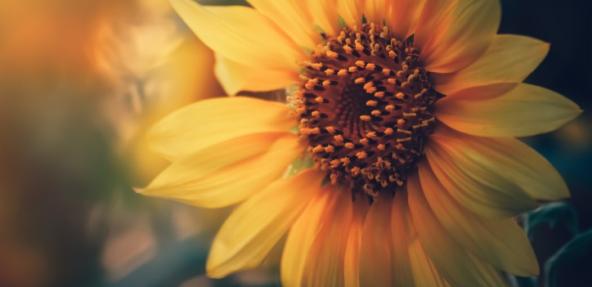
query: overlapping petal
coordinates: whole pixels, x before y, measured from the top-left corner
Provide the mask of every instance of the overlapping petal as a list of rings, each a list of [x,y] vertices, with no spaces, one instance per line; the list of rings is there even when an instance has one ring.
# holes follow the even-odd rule
[[[564,199],[569,196],[568,188],[559,173],[553,168],[551,164],[534,150],[518,140],[509,138],[500,139],[475,137],[442,128],[431,136],[431,142],[426,151],[428,161],[437,178],[454,198],[466,207],[478,213],[490,216],[512,216],[536,207],[537,201],[548,201]]]
[[[265,67],[273,69],[297,70],[301,61],[303,60],[304,54],[300,47],[295,43],[270,20],[252,8],[241,6],[203,6],[191,0],[171,0],[172,5],[185,22],[203,42],[216,52],[233,61],[254,67]]]
[[[461,91],[471,88],[497,84],[510,83],[520,83],[539,66],[546,56],[549,50],[549,44],[534,38],[514,35],[497,35],[487,51],[473,63],[464,69],[452,74],[447,74],[435,75],[436,89],[440,92],[448,96],[452,97]]]
[[[416,25],[421,13],[423,6],[423,1],[413,0],[399,0],[397,1],[391,1],[386,21],[394,32],[400,39],[404,39],[413,34],[416,29]]]
[[[306,1],[296,0],[247,0],[249,4],[262,14],[272,21],[282,30],[293,39],[294,42],[301,46],[309,49],[313,49],[320,39],[319,31],[315,31],[311,16],[307,8]]]
[[[225,58],[217,54],[216,59],[215,73],[217,78],[225,90],[230,95],[235,95],[239,92],[244,91],[250,91],[259,92],[277,90],[282,90],[298,82],[298,73],[295,71],[282,69],[276,70],[263,67],[257,67],[247,66],[242,64]]]
[[[307,5],[313,21],[320,29],[328,35],[334,35],[338,33],[339,27],[339,17],[337,9],[336,10],[338,0],[306,0]]]
[[[392,249],[392,272],[394,279],[395,286],[413,286],[413,273],[411,265],[410,250],[412,243],[417,240],[415,228],[413,226],[409,212],[407,193],[405,192],[397,192],[392,204],[391,215]],[[417,285],[420,286],[427,286],[425,285]]]
[[[512,218],[504,219],[488,219],[478,216],[459,205],[448,193],[438,180],[427,163],[419,163],[420,183],[423,193],[432,211],[442,225],[452,237],[463,246],[497,268],[521,276],[534,276],[538,274],[538,267],[535,255],[523,230]]]
[[[303,149],[300,145],[297,136],[289,134],[275,134],[257,134],[249,136],[245,136],[216,145],[174,162],[153,180],[148,187],[139,191],[145,195],[168,198],[194,205],[211,208],[223,207],[240,202],[264,188],[270,183],[282,176],[292,162],[302,155]]]
[[[390,10],[391,2],[394,1],[382,0],[363,0],[364,6],[364,15],[369,22],[380,23],[386,20],[387,13],[386,12]]]
[[[345,254],[343,265],[344,263],[344,273],[345,287],[360,287],[360,264],[361,246],[364,223],[366,214],[369,206],[364,202],[357,202],[354,208],[354,217],[347,236]]]
[[[364,224],[362,236],[360,260],[360,286],[391,286],[393,281],[391,250],[391,244],[392,240],[390,230],[391,196],[385,196],[376,200],[369,209]]]
[[[337,0],[337,8],[338,14],[341,18],[348,26],[352,27],[361,23],[363,12],[362,8],[364,4],[362,0]]]
[[[333,286],[337,287],[345,285],[344,280],[344,264],[348,233],[353,220],[354,210],[354,205],[349,194],[335,190],[328,190],[328,192],[334,192],[338,198],[335,208],[324,216],[322,220],[325,224],[320,229],[310,250],[307,262],[305,278],[307,282],[304,286]]]
[[[458,71],[466,67],[478,59],[488,48],[497,32],[501,18],[501,9],[499,0],[466,1],[462,0],[426,0],[422,13],[417,26],[415,37],[428,71],[438,73],[449,73]]]
[[[521,137],[535,135],[552,131],[559,128],[579,115],[581,111],[577,104],[557,93],[540,87],[527,84],[521,84],[502,95],[474,101],[471,97],[457,98],[452,97],[443,99],[437,103],[437,118],[454,129],[477,136],[500,137]],[[472,91],[478,94],[479,88]]]
[[[410,260],[410,267],[413,274],[414,284],[402,285],[403,286],[419,286],[442,287],[450,287],[450,286],[439,272],[426,254],[424,249],[418,239],[416,239],[411,243],[409,248]]]
[[[244,97],[236,97],[232,98],[220,98],[204,100],[187,106],[167,116],[153,127],[149,133],[148,139],[152,148],[168,159],[174,160],[186,157],[206,147],[234,138],[249,134],[271,132],[288,132],[295,124],[295,119],[287,105],[273,102]]]
[[[311,255],[310,252],[317,236],[324,225],[329,224],[322,220],[326,215],[331,213],[335,208],[338,199],[336,193],[320,192],[308,205],[302,214],[293,225],[289,233],[282,256],[281,265],[281,276],[283,285],[289,287],[293,287],[304,286],[305,278],[306,263]]]
[[[488,264],[480,260],[472,254],[467,251],[464,247],[451,238],[449,234],[439,222],[437,217],[431,210],[423,194],[417,177],[413,176],[408,179],[407,187],[409,199],[409,205],[414,225],[417,231],[419,240],[426,253],[437,269],[452,286],[490,286],[494,287],[505,286],[497,271]]]
[[[223,277],[230,273],[244,269],[252,268],[260,264],[272,248],[289,229],[310,201],[320,190],[322,175],[315,170],[306,170],[292,177],[275,182],[239,206],[228,218],[214,240],[207,264],[208,275],[217,278]]]

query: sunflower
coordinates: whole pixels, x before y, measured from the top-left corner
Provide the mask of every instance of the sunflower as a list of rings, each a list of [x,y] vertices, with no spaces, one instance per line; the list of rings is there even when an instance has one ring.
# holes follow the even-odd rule
[[[514,217],[547,202],[569,197],[567,185],[549,162],[515,137],[525,137],[555,130],[581,113],[577,105],[553,91],[521,82],[543,61],[550,45],[530,37],[497,34],[501,13],[499,0],[421,0],[317,0],[313,1],[249,0],[250,7],[236,6],[215,7],[199,5],[189,0],[172,0],[174,8],[197,36],[217,53],[216,73],[227,92],[285,90],[286,102],[280,103],[239,96],[206,100],[188,106],[163,119],[151,132],[152,147],[172,162],[142,193],[210,208],[238,205],[214,239],[206,270],[211,277],[220,277],[259,265],[276,245],[283,244],[281,276],[284,286],[505,286],[504,272],[530,277],[538,273],[537,261],[527,239]]]

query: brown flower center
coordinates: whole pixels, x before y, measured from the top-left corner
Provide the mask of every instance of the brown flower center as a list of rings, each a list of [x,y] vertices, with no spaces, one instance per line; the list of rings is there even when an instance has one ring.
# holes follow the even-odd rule
[[[434,103],[443,96],[435,91],[429,76],[419,58],[419,51],[413,44],[413,39],[398,40],[385,25],[363,24],[361,29],[344,28],[336,37],[324,37],[324,43],[317,48],[301,74],[303,82],[295,97],[300,120],[300,133],[308,142],[309,150],[317,166],[326,172],[332,184],[346,185],[354,194],[365,194],[372,198],[383,192],[392,192],[405,184],[407,176],[423,153],[423,147],[427,137],[433,130],[436,121],[434,115]]]

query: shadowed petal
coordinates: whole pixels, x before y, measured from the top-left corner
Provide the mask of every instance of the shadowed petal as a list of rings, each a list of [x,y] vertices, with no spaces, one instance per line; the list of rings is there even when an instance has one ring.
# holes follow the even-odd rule
[[[320,40],[320,36],[317,30],[315,32],[314,24],[307,8],[306,1],[296,0],[247,0],[247,2],[263,15],[272,21],[290,37],[299,46],[305,47],[312,50]]]
[[[452,128],[472,135],[492,137],[519,137],[530,136],[548,132],[555,130],[577,117],[581,112],[577,104],[555,92],[536,86],[525,84],[521,84],[501,96],[479,100],[471,100],[468,96],[461,99],[452,97],[443,99],[437,103],[437,118]]]
[[[419,163],[419,169],[420,181],[423,193],[432,210],[442,225],[457,242],[486,261],[498,268],[516,275],[525,276],[533,276],[538,275],[538,266],[536,258],[524,231],[512,218],[504,219],[486,219],[463,208],[445,190],[426,163]]]
[[[304,56],[300,48],[275,26],[276,25],[254,9],[242,6],[204,6],[190,0],[171,0],[172,5],[181,17],[203,42],[215,51],[227,58],[245,65],[264,67],[275,69],[298,70],[298,66]]]
[[[305,279],[305,270],[307,261],[312,247],[318,234],[323,227],[327,223],[322,220],[325,216],[333,211],[337,202],[337,198],[336,193],[324,189],[325,192],[320,192],[308,205],[294,224],[289,233],[282,256],[281,265],[281,276],[283,285],[289,287],[297,287],[302,286]]]
[[[288,105],[246,97],[225,97],[205,100],[187,106],[167,116],[153,127],[148,134],[148,138],[151,148],[170,160],[174,160],[186,157],[206,147],[234,138],[250,134],[272,132],[288,132],[298,121],[291,115],[291,111]]]
[[[489,209],[501,208],[499,214],[512,214],[522,212],[532,208],[535,201],[549,201],[563,199],[569,197],[569,191],[563,179],[551,164],[534,150],[518,140],[509,138],[497,139],[476,137],[442,128],[431,136],[431,143],[428,147],[428,160],[435,174],[453,196],[463,204],[468,203],[467,207],[473,208],[478,200],[486,201],[491,205]],[[458,196],[457,192],[468,192],[471,187],[474,195]],[[453,185],[446,183],[447,176]],[[454,187],[463,188],[456,191]],[[469,196],[476,197],[469,200]]]
[[[455,73],[439,75],[435,73],[436,89],[440,92],[449,96],[453,96],[460,91],[475,87],[504,83],[520,83],[539,66],[546,56],[549,50],[549,44],[533,38],[523,36],[511,35],[497,35],[488,50],[476,61],[464,69]]]
[[[497,32],[501,18],[500,0],[487,0],[471,1],[461,0],[457,1],[443,0],[427,0],[417,26],[415,37],[428,71],[438,73],[449,73],[461,70],[477,60],[488,48]]]
[[[260,264],[268,253],[278,241],[289,229],[310,201],[320,190],[322,175],[313,170],[307,170],[295,176],[277,181],[239,206],[229,217],[221,228],[213,242],[207,264],[208,275],[215,278],[220,278],[236,271],[255,267]]]
[[[375,200],[371,206],[366,217],[363,228],[360,259],[360,286],[392,286],[392,271],[391,244],[392,240],[390,230],[391,196],[385,196]]]
[[[215,70],[216,76],[225,90],[230,95],[235,95],[241,91],[251,91],[260,92],[284,89],[298,82],[298,72],[289,70],[275,70],[263,67],[250,67],[227,59],[217,54]]]
[[[244,200],[259,191],[284,174],[292,162],[302,155],[303,149],[296,135],[286,134],[261,134],[263,135],[247,136],[210,147],[196,154],[174,162],[151,182],[147,188],[139,191],[145,195],[167,198],[203,207],[214,208],[222,207],[234,204]]]
[[[409,198],[409,205],[414,225],[417,229],[419,240],[426,253],[437,269],[453,286],[489,286],[493,287],[504,286],[503,280],[499,276],[498,272],[489,265],[481,261],[471,254],[466,251],[464,247],[453,240],[448,233],[439,223],[437,218],[432,212],[424,196],[416,175],[408,179],[407,187]]]

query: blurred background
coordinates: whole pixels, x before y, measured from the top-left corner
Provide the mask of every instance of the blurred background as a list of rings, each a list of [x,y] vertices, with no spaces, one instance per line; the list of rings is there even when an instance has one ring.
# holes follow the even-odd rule
[[[134,194],[133,187],[143,186],[167,164],[143,146],[142,137],[147,127],[169,112],[183,105],[203,98],[221,96],[223,92],[213,75],[214,56],[177,18],[166,0],[0,0],[0,287],[6,287],[183,286],[278,286],[278,280],[273,261],[259,270],[246,272],[221,280],[209,280],[203,275],[208,248],[214,233],[229,210],[203,210]],[[559,92],[577,102],[586,111],[580,118],[555,133],[525,140],[548,158],[559,170],[570,186],[572,197],[569,201],[549,204],[523,217],[523,222],[535,249],[543,271],[539,278],[512,278],[514,286],[592,286],[592,132],[592,7],[587,0],[504,0],[501,32],[533,36],[552,43],[551,52],[543,64],[527,81]],[[204,0],[199,2],[218,5],[243,4],[243,1]]]

